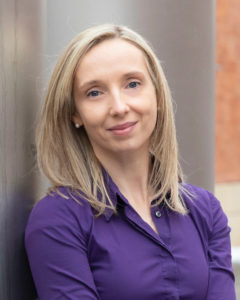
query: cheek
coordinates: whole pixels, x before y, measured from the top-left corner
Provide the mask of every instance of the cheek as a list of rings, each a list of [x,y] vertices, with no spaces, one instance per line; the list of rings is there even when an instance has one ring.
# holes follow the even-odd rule
[[[156,126],[157,120],[157,112],[154,112],[151,119],[151,123],[150,128],[151,126],[151,131],[153,132]]]
[[[146,108],[146,110],[148,113],[149,123],[149,127],[151,127],[151,130],[155,130],[154,129],[156,125],[158,112],[157,109],[157,101],[152,101],[150,105]]]
[[[144,110],[146,114],[152,118],[153,118],[153,122],[156,119],[157,115],[157,102],[154,97],[154,99],[151,100],[153,101],[145,101],[145,104],[143,106],[143,112]]]
[[[92,105],[83,105],[83,106],[79,108],[79,113],[82,120],[84,126],[86,130],[88,129],[95,128],[103,124],[105,118],[105,114],[103,110],[100,107]]]

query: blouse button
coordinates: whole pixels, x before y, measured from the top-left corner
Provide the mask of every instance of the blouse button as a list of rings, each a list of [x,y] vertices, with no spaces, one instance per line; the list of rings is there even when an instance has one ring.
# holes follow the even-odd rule
[[[161,213],[158,209],[155,213],[155,215],[158,219],[159,218],[161,217]]]

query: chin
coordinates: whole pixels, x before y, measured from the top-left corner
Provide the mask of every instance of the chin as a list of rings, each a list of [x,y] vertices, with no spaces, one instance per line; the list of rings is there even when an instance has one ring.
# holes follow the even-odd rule
[[[123,145],[117,145],[115,148],[115,152],[120,153],[118,152],[125,153],[135,152],[141,149],[149,149],[149,143],[140,143],[140,144],[136,142],[128,142],[130,143],[126,143]]]

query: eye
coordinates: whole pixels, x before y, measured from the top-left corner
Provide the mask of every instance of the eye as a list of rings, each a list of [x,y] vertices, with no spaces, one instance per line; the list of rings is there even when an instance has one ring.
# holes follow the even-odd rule
[[[87,92],[87,97],[96,97],[100,95],[100,91],[96,90],[94,90],[90,91],[88,94]]]
[[[139,85],[140,85],[140,82],[137,81],[133,81],[129,83],[128,86],[128,87],[132,89],[135,88]]]

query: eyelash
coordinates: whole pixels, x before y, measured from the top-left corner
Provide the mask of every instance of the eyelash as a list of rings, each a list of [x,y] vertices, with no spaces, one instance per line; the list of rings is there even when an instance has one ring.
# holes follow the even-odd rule
[[[132,81],[128,83],[127,87],[131,89],[134,89],[141,84],[139,81]],[[99,96],[100,91],[96,90],[93,90],[87,93],[87,97],[94,97],[92,98]],[[137,84],[136,85],[131,87],[132,86],[129,86],[133,84]],[[94,96],[93,93],[95,93],[95,94]],[[96,95],[96,93],[97,93],[99,94]]]

